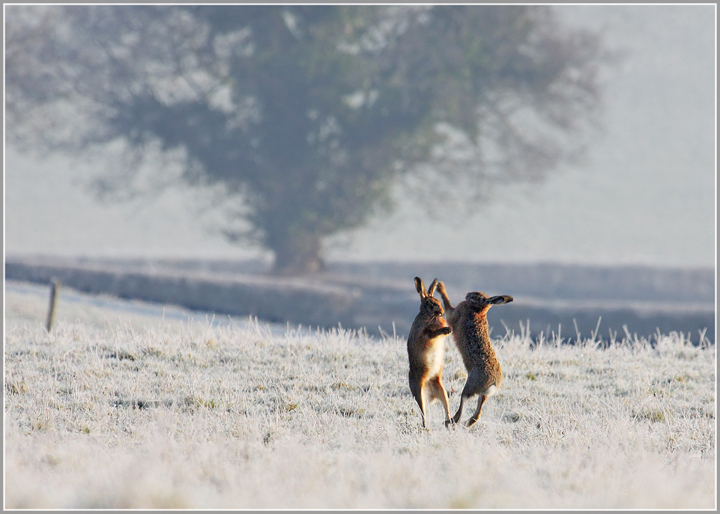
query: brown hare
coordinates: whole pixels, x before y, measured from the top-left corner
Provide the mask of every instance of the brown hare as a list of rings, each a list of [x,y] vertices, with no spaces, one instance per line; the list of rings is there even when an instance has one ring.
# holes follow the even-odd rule
[[[512,296],[504,295],[489,297],[481,292],[471,292],[467,294],[465,300],[453,307],[448,297],[444,284],[440,282],[437,286],[438,291],[442,297],[447,319],[452,329],[454,340],[469,374],[461,394],[459,407],[451,422],[458,423],[462,414],[464,402],[473,396],[480,394],[476,410],[467,423],[468,428],[478,420],[485,400],[497,392],[502,382],[502,370],[491,343],[487,318],[487,311],[494,305],[506,304],[513,301]]]
[[[434,280],[426,291],[423,281],[418,277],[414,277],[416,288],[421,298],[420,309],[411,326],[407,344],[409,363],[409,383],[412,394],[420,408],[422,419],[422,426],[427,428],[426,407],[435,400],[440,400],[445,411],[446,425],[450,423],[450,417],[448,397],[441,379],[444,360],[444,337],[451,333],[451,329],[443,316],[443,309],[439,300],[433,297],[438,279]]]

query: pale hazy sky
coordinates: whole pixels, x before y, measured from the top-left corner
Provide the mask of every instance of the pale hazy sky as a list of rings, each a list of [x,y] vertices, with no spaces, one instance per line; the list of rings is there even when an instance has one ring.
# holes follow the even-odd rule
[[[638,263],[673,266],[715,266],[716,175],[715,160],[715,5],[659,5],[561,6],[561,11],[573,23],[606,28],[610,46],[628,50],[626,60],[608,75],[605,135],[593,145],[584,166],[557,172],[542,186],[519,185],[500,190],[492,203],[478,207],[475,217],[458,221],[451,205],[446,206],[450,216],[436,221],[408,203],[392,217],[377,221],[347,238],[344,246],[331,249],[327,257],[346,259],[510,261],[515,262],[549,261],[612,264]],[[103,162],[88,163],[65,159],[40,160],[5,149],[5,255],[39,254],[102,256],[114,255],[218,258],[261,256],[257,250],[230,245],[214,232],[213,212],[196,213],[199,204],[188,192],[172,191],[152,202],[102,205],[90,197],[76,181]]]

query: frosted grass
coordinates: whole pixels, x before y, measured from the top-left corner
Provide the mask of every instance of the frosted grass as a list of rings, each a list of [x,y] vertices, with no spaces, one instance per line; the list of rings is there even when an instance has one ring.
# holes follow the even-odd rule
[[[712,509],[716,507],[716,403],[715,346],[697,347],[675,332],[648,340],[619,340],[606,350],[590,340],[572,347],[553,340],[536,347],[526,335],[510,333],[494,341],[506,376],[500,392],[486,403],[480,421],[471,428],[444,429],[440,404],[429,407],[429,431],[420,428],[420,415],[407,386],[406,341],[391,337],[376,340],[352,331],[273,330],[259,323],[216,325],[166,320],[61,321],[49,335],[38,322],[11,316],[5,330],[5,507],[10,508],[356,508],[488,508],[543,509],[575,508]],[[456,350],[448,338],[444,382],[450,394],[451,409],[456,409],[466,373]]]

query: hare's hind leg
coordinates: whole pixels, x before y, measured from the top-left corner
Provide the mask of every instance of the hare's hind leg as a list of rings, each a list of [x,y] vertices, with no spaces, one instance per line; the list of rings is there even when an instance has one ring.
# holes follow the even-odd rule
[[[448,425],[452,422],[450,416],[449,402],[447,393],[442,383],[440,376],[436,376],[428,382],[428,385],[431,389],[431,398],[436,399],[440,401],[443,407],[445,414],[445,424]]]
[[[420,409],[422,420],[422,426],[426,428],[425,400],[423,394],[424,385],[424,381],[412,381],[411,379],[410,386],[411,392],[417,403]]]
[[[468,421],[466,426],[471,427],[479,418],[481,411],[483,405],[488,396],[481,394],[479,397],[477,407],[475,412],[472,416]]]
[[[459,406],[453,419],[454,423],[459,423],[463,410],[465,401],[476,394],[477,394],[478,384],[481,379],[479,369],[475,367],[469,371],[465,384],[461,393]]]
[[[463,394],[462,395],[461,393],[459,406],[455,414],[452,419],[452,422],[456,424],[459,423],[463,410],[465,400],[467,399],[463,390]]]

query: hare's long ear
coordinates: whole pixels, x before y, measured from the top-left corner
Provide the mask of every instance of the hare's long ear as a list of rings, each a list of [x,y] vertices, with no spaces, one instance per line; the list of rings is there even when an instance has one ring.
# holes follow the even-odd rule
[[[421,278],[417,277],[415,277],[414,282],[415,280],[416,289],[418,293],[419,293],[421,297],[425,297],[427,295],[425,289],[424,284]]]
[[[488,299],[487,302],[494,305],[504,304],[509,303],[513,301],[513,297],[508,295],[501,295],[497,296],[494,296]]]
[[[429,296],[433,296],[438,283],[438,279],[436,278],[435,278],[428,289],[427,294]]]

